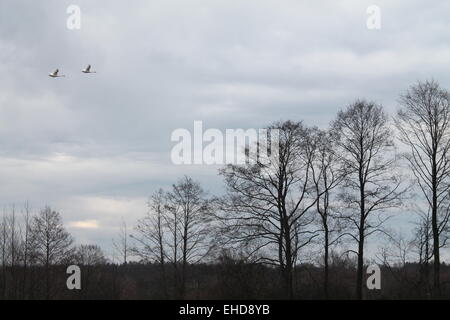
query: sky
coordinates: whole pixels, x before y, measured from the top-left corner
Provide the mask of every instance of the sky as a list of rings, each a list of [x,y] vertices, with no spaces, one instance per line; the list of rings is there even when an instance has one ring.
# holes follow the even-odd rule
[[[444,88],[450,89],[450,2],[417,0],[380,1],[218,0],[89,1],[73,0],[2,0],[0,4],[0,160],[0,205],[5,208],[28,201],[35,211],[47,204],[61,213],[65,224],[79,243],[98,243],[108,250],[123,218],[131,228],[145,213],[147,197],[159,187],[167,188],[185,174],[192,176],[213,194],[222,192],[223,184],[214,165],[172,165],[170,154],[172,148],[171,133],[178,128],[193,130],[194,120],[202,120],[204,128],[262,128],[277,120],[302,120],[307,124],[326,128],[337,112],[359,97],[382,103],[391,115],[398,109],[398,96],[418,80],[436,79]],[[67,29],[67,7],[77,5],[81,11],[81,29]],[[367,29],[367,7],[377,5],[381,11],[381,29]],[[52,79],[47,75],[57,68],[67,77]],[[88,63],[98,73],[86,75],[80,72]]]

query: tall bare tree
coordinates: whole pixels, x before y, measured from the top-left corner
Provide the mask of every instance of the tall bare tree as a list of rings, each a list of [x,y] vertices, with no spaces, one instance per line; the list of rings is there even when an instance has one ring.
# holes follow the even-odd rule
[[[138,220],[137,226],[135,228],[135,233],[131,237],[137,242],[133,248],[133,252],[144,261],[156,262],[164,266],[166,258],[165,246],[166,238],[165,240],[167,205],[167,193],[162,189],[158,189],[150,198],[147,204],[149,210],[143,219]]]
[[[413,211],[416,211],[419,218],[416,224],[413,235],[413,250],[417,253],[419,266],[419,279],[418,281],[420,289],[425,289],[428,296],[429,292],[429,264],[433,257],[433,252],[431,218],[431,211],[429,207],[424,210],[416,205]]]
[[[316,154],[314,158],[312,169],[312,176],[317,195],[316,209],[319,216],[319,222],[323,235],[324,261],[324,280],[323,285],[325,299],[329,297],[329,255],[330,247],[337,243],[341,239],[340,234],[343,227],[340,219],[337,218],[336,206],[337,196],[336,198],[337,191],[334,195],[332,191],[342,183],[347,173],[336,152],[332,135],[327,131],[319,130],[315,130],[314,134],[316,147]]]
[[[147,204],[149,210],[143,219],[138,220],[137,226],[135,228],[135,233],[131,236],[135,240],[135,244],[132,248],[133,253],[144,261],[154,262],[159,263],[160,267],[163,289],[166,298],[167,296],[167,289],[165,265],[167,252],[167,241],[166,237],[167,233],[167,228],[166,221],[168,212],[167,203],[167,193],[162,189],[158,189],[150,198]]]
[[[128,228],[126,222],[122,219],[121,225],[120,225],[118,234],[116,238],[112,240],[113,246],[114,251],[116,255],[118,255],[124,265],[128,264],[128,260],[130,251],[129,237]]]
[[[447,227],[450,214],[448,208],[450,200],[450,95],[448,91],[441,88],[436,81],[417,82],[409,88],[405,94],[401,96],[401,103],[402,107],[398,112],[396,120],[397,127],[400,133],[400,139],[410,150],[405,156],[415,176],[419,186],[431,209],[431,224],[433,239],[434,274],[433,279],[433,288],[436,295],[440,295],[440,249],[447,240],[441,238]]]
[[[229,165],[220,171],[226,180],[227,194],[223,200],[219,218],[224,225],[223,229],[230,239],[231,243],[240,243],[246,246],[252,246],[253,250],[250,254],[259,256],[259,261],[279,267],[282,275],[287,298],[294,298],[293,279],[294,268],[298,260],[299,251],[317,236],[311,226],[314,218],[310,210],[315,205],[317,200],[312,178],[312,170],[315,151],[315,145],[311,142],[310,130],[300,122],[285,121],[273,124],[268,130],[276,129],[279,133],[278,154],[272,154],[262,162],[258,157],[262,154],[247,153],[250,161],[243,165]]]
[[[166,261],[173,266],[173,276],[175,285],[175,295],[179,298],[184,298],[186,291],[187,267],[189,263],[196,263],[203,259],[210,252],[209,229],[211,218],[211,201],[199,183],[189,177],[185,176],[172,186],[169,191],[159,190],[152,195],[148,203],[149,210],[144,218],[139,220],[133,235],[135,241],[134,252],[145,261],[158,262],[161,268],[164,290],[166,290],[166,278],[165,267]]]
[[[169,238],[168,243],[173,254],[168,256],[168,259],[175,265],[176,279],[178,279],[177,269],[179,261],[181,263],[181,277],[178,290],[181,297],[184,298],[186,285],[186,268],[188,263],[194,263],[199,261],[205,257],[209,252],[209,243],[207,240],[209,230],[208,226],[212,216],[210,203],[206,193],[198,182],[186,176],[172,186],[172,190],[166,194],[167,201],[165,206],[167,210],[167,214],[165,215],[166,225],[169,231],[167,233]]]
[[[357,261],[356,298],[362,299],[363,272],[364,262],[364,246],[367,237],[380,229],[387,218],[376,213],[400,204],[400,195],[405,191],[401,189],[401,182],[399,174],[395,169],[396,156],[392,151],[393,145],[392,132],[388,124],[388,119],[381,106],[364,100],[357,100],[345,110],[339,111],[336,119],[332,124],[332,129],[335,136],[335,141],[341,160],[349,172],[344,182],[345,191],[342,195],[342,199],[347,206],[347,210],[342,214],[342,218],[350,222],[357,232],[347,234],[356,241],[358,247],[356,252]]]

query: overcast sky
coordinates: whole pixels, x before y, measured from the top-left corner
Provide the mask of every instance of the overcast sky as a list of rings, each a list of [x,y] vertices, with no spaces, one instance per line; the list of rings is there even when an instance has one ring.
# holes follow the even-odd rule
[[[222,182],[214,166],[174,166],[170,162],[171,132],[178,128],[193,129],[193,120],[202,120],[205,128],[259,128],[279,119],[303,120],[308,124],[326,127],[338,110],[359,97],[382,103],[391,114],[396,110],[398,95],[417,80],[436,79],[445,88],[450,88],[450,1],[339,1],[189,0],[117,1],[5,0],[0,2],[0,159],[0,203],[2,207],[29,201],[36,210],[47,204],[62,213],[65,223],[79,243],[98,242],[107,249],[123,216],[130,226],[146,212],[146,199],[156,188],[169,186],[184,174],[189,174],[213,193],[219,192]],[[68,30],[66,8],[72,3],[81,7],[81,30]],[[368,5],[377,4],[381,10],[381,30],[369,30],[366,25]],[[52,79],[46,75],[58,67],[67,78]],[[79,71],[90,63],[98,74],[84,75]]]

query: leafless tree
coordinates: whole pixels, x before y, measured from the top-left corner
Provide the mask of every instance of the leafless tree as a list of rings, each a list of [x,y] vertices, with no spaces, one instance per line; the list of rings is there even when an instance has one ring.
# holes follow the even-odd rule
[[[418,258],[419,266],[419,278],[418,282],[421,289],[425,289],[428,296],[430,291],[429,288],[429,266],[430,262],[433,258],[433,251],[431,219],[431,212],[430,207],[423,209],[416,205],[414,207],[414,211],[416,211],[419,218],[417,222],[415,222],[416,226],[413,232],[413,250],[417,254]]]
[[[310,210],[316,204],[317,198],[312,178],[312,170],[315,151],[315,145],[312,141],[310,131],[300,122],[285,121],[274,124],[267,129],[277,129],[279,133],[278,154],[272,154],[262,162],[258,157],[261,153],[256,154],[248,153],[249,161],[244,165],[229,165],[219,172],[224,176],[227,189],[227,194],[221,202],[221,209],[219,215],[220,221],[224,224],[223,231],[227,234],[231,244],[236,243],[254,248],[250,255],[259,255],[259,261],[279,267],[284,280],[284,285],[287,298],[293,298],[293,270],[299,258],[299,251],[318,235],[312,228],[313,216]]]
[[[17,224],[17,221],[15,205],[12,205],[10,213],[7,220],[8,222],[9,234],[9,238],[10,262],[10,266],[12,267],[17,265],[20,255],[19,251],[20,247],[19,242],[20,241],[19,232]]]
[[[0,224],[0,244],[2,259],[2,286],[3,290],[2,293],[4,297],[8,296],[10,298],[15,299],[18,297],[19,289],[19,281],[18,266],[20,265],[22,256],[20,224],[17,218],[15,204],[10,207],[6,207],[4,208],[2,220]]]
[[[5,212],[2,216],[2,219],[0,225],[0,245],[1,253],[2,275],[2,298],[6,298],[7,286],[7,268],[9,257],[9,245],[8,247],[9,241],[9,236],[7,218]]]
[[[168,260],[174,264],[177,279],[177,273],[178,263],[181,263],[181,278],[179,292],[180,296],[184,298],[186,283],[186,268],[188,263],[194,263],[199,261],[205,257],[209,252],[209,244],[207,240],[208,232],[208,226],[212,216],[210,203],[206,193],[198,182],[186,176],[172,186],[172,189],[166,195],[166,203],[165,208],[168,212],[165,216],[165,223],[167,228],[168,246],[172,254],[167,255]]]
[[[433,247],[434,267],[433,288],[436,295],[440,295],[440,249],[448,239],[442,237],[446,229],[450,215],[448,208],[450,201],[450,93],[442,88],[434,81],[427,81],[418,83],[409,88],[405,94],[401,96],[402,107],[398,112],[396,120],[397,127],[400,133],[400,139],[410,150],[405,156],[415,176],[419,186],[431,209],[431,224],[433,239]]]
[[[331,126],[335,137],[335,141],[341,160],[349,172],[345,180],[342,199],[346,204],[348,210],[342,213],[341,217],[350,222],[357,233],[347,233],[358,245],[356,253],[358,257],[356,287],[356,299],[362,299],[363,272],[364,260],[364,246],[367,237],[380,230],[387,217],[378,214],[386,209],[400,205],[400,197],[405,190],[401,190],[401,182],[399,173],[395,171],[396,156],[392,152],[393,147],[392,132],[388,124],[386,115],[381,106],[364,100],[357,100],[345,110],[339,111],[336,119]]]
[[[398,285],[398,287],[404,288],[396,293],[399,296],[393,296],[393,298],[400,298],[404,295],[408,294],[419,287],[420,283],[411,280],[409,269],[407,264],[413,260],[413,251],[414,243],[410,237],[405,236],[402,232],[392,229],[390,229],[383,233],[382,235],[385,241],[378,245],[379,249],[375,256],[374,262],[382,266],[384,270],[388,271],[392,278]]]
[[[410,239],[406,238],[401,232],[391,230],[383,234],[386,236],[387,241],[387,245],[383,246],[380,251],[382,259],[379,261],[385,266],[390,267],[394,266],[398,268],[401,268],[403,272],[406,265],[411,259],[412,261],[411,255],[412,251],[413,243]]]
[[[31,215],[31,207],[29,203],[25,202],[23,209],[23,216],[22,239],[23,270],[22,283],[22,294],[24,298],[27,290],[27,270],[29,265],[30,253],[30,243]]]
[[[97,245],[93,244],[87,245],[80,245],[76,247],[74,256],[74,260],[77,264],[85,266],[94,266],[106,264],[107,260],[101,248]]]
[[[162,189],[158,189],[150,198],[147,204],[149,209],[145,217],[139,220],[135,229],[135,233],[131,237],[135,240],[135,244],[132,249],[133,253],[144,261],[157,262],[160,266],[162,283],[165,296],[167,297],[167,289],[165,263],[166,259],[167,241],[166,237],[167,233],[166,217],[168,213],[167,202],[167,193]]]
[[[82,289],[79,293],[79,296],[83,298],[88,298],[90,290],[96,290],[93,288],[98,287],[102,274],[101,268],[104,268],[107,260],[100,246],[93,244],[83,244],[77,246],[74,253],[73,258],[73,262],[79,266],[82,266]]]
[[[112,241],[114,250],[116,255],[118,255],[124,265],[126,265],[128,262],[130,247],[128,237],[129,237],[128,228],[126,223],[125,220],[122,220],[117,237],[117,238]]]
[[[21,257],[21,244],[20,229],[17,218],[16,213],[16,209],[15,205],[12,205],[8,218],[9,230],[9,237],[10,265],[10,269],[12,284],[12,289],[11,296],[13,299],[17,299],[18,288],[18,284],[19,278],[17,272]]]
[[[132,236],[136,243],[132,249],[135,255],[139,257],[144,261],[156,262],[164,265],[166,258],[166,241],[165,237],[166,227],[165,222],[167,211],[167,193],[162,189],[158,189],[150,198],[147,204],[149,210],[143,219],[138,220],[137,226],[135,228],[135,232]]]
[[[166,261],[173,266],[175,289],[177,297],[184,298],[186,289],[187,267],[189,263],[196,263],[203,259],[209,252],[209,225],[212,217],[210,200],[200,184],[189,177],[186,176],[174,184],[169,191],[159,190],[152,195],[148,203],[149,210],[144,218],[139,220],[132,237],[135,241],[133,252],[144,261],[157,262],[161,267],[164,290],[166,290],[166,276],[165,267]]]
[[[330,247],[337,243],[341,238],[340,236],[343,226],[340,219],[337,219],[336,210],[337,202],[336,195],[333,195],[333,190],[341,184],[347,173],[335,150],[333,138],[329,132],[321,130],[315,130],[314,134],[315,144],[317,145],[312,168],[312,176],[317,195],[316,209],[319,216],[319,222],[323,235],[324,263],[324,292],[325,298],[328,298],[329,276],[329,255]]]
[[[33,259],[38,263],[45,267],[45,284],[46,298],[50,300],[51,294],[50,267],[53,265],[61,264],[63,263],[72,257],[73,249],[73,240],[70,234],[64,228],[60,214],[49,207],[45,207],[38,215],[33,217],[31,228],[31,233],[30,238],[33,251]]]

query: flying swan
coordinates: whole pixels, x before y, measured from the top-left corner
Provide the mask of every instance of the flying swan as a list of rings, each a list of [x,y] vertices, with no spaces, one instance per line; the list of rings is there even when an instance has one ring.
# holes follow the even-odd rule
[[[65,77],[65,75],[58,75],[59,71],[59,69],[56,69],[56,70],[48,75],[53,78],[61,77]]]
[[[84,73],[96,73],[96,71],[91,71],[91,65],[89,65],[83,70],[81,71]]]

